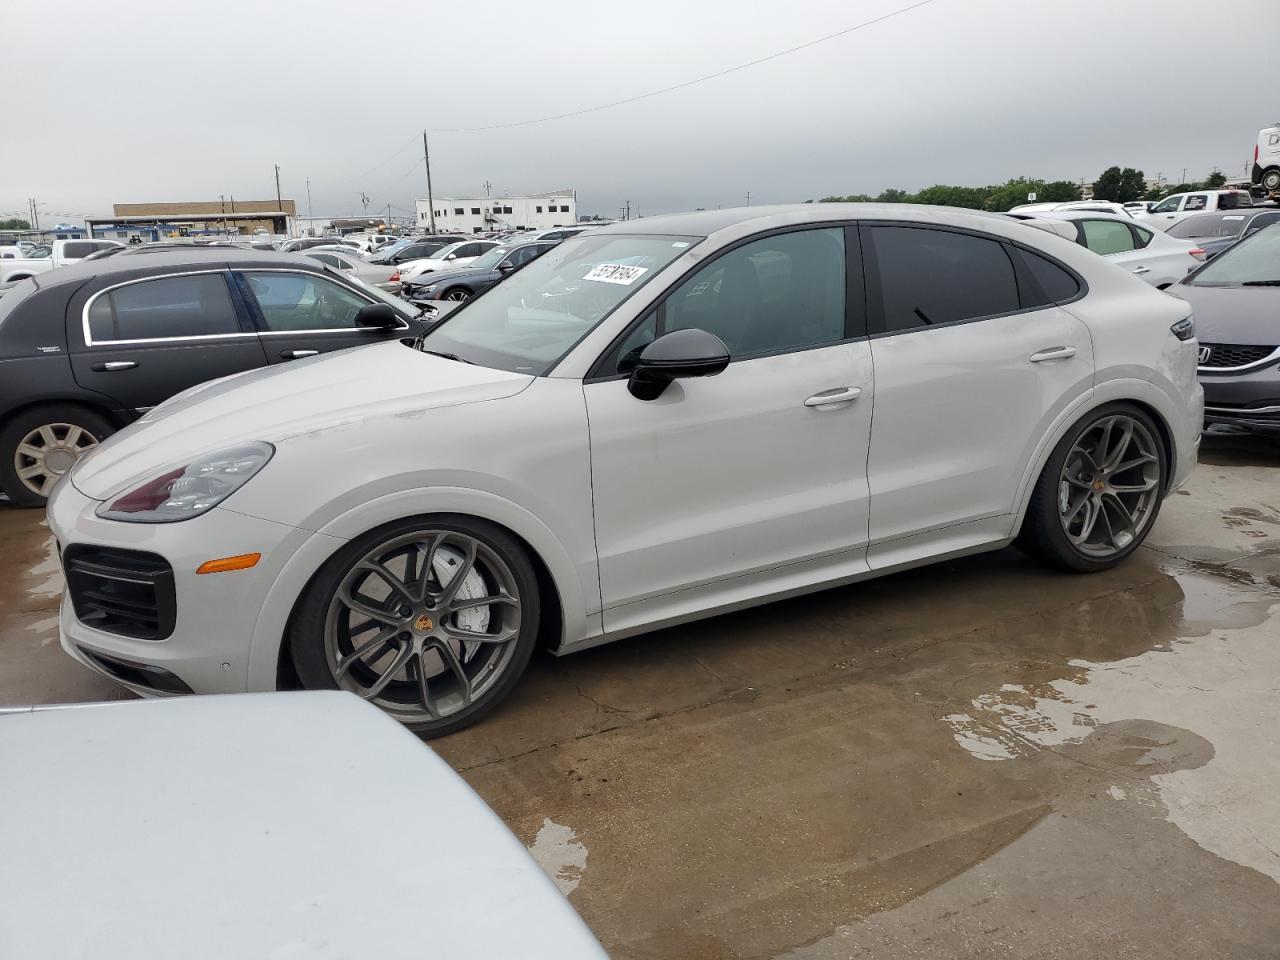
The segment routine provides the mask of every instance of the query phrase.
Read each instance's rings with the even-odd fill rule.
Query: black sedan
[[[463,301],[487,289],[508,274],[521,267],[557,245],[560,241],[538,241],[514,245],[504,244],[492,248],[463,269],[422,274],[402,286],[401,294],[407,299],[418,304],[434,300]]]
[[[1199,347],[1199,378],[1205,393],[1205,426],[1227,431],[1252,433],[1280,439],[1280,298],[1280,225],[1271,225],[1232,245],[1228,250],[1165,291],[1192,304]]]
[[[1232,210],[1200,214],[1188,217],[1174,224],[1167,232],[1168,236],[1195,242],[1205,253],[1205,260],[1211,259],[1238,241],[1273,223],[1280,221],[1280,208],[1274,207],[1239,208]]]
[[[14,504],[39,506],[80,455],[152,407],[201,382],[346,347],[393,338],[413,338],[425,329],[418,308],[354,282],[308,257],[225,248],[191,247],[182,250],[86,261],[21,281],[0,300],[0,486]]]

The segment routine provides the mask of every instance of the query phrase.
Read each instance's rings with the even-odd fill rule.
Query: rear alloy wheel
[[[521,546],[497,527],[464,517],[395,523],[353,543],[324,569],[305,597],[290,638],[295,665],[305,686],[347,689],[374,704],[419,733],[435,736],[467,726],[493,707],[513,687],[527,665],[536,640],[539,611],[536,576]]]
[[[1048,461],[1035,489],[1018,542],[1019,547],[1073,569],[1088,572],[1110,568],[1136,549],[1149,533],[1165,493],[1167,464],[1165,453],[1152,419],[1137,408],[1116,404],[1095,412],[1063,440]]]
[[[467,300],[471,295],[470,291],[463,288],[455,288],[448,291],[445,295],[443,299],[447,301],[460,302]]]
[[[1270,193],[1275,193],[1280,192],[1280,169],[1270,169],[1264,173],[1261,182],[1261,186]]]
[[[110,424],[96,414],[74,407],[49,407],[31,410],[14,418],[0,434],[0,486],[14,503],[21,506],[39,506],[44,505],[58,480],[72,468],[77,460],[113,432]]]

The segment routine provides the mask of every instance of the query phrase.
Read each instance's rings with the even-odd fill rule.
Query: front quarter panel
[[[221,508],[322,534],[320,549],[303,551],[276,580],[256,628],[250,676],[257,679],[272,671],[289,616],[301,590],[334,550],[327,545],[351,540],[390,521],[431,513],[457,513],[485,519],[507,528],[526,541],[546,566],[560,594],[564,641],[571,643],[599,632],[600,595],[595,552],[586,412],[580,382],[539,378],[516,396],[443,408],[366,417],[280,441],[270,464]]]

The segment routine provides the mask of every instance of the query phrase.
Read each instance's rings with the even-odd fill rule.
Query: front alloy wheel
[[[456,288],[449,291],[444,297],[445,301],[462,302],[466,300],[471,296],[470,291],[463,288]]]
[[[59,478],[67,472],[83,454],[97,445],[100,439],[87,429],[72,423],[43,424],[27,433],[18,444],[14,456],[14,468],[19,481],[33,496],[47,498]]]
[[[536,578],[522,549],[506,533],[479,522],[459,518],[453,523],[401,525],[356,543],[325,570],[305,599],[291,642],[299,674],[306,685],[335,687],[355,693],[419,732],[436,735],[466,726],[490,709],[514,684],[528,662],[537,632]]]

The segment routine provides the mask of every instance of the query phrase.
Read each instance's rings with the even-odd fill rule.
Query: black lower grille
[[[72,544],[63,552],[63,565],[68,590],[77,618],[87,625],[104,631],[138,639],[161,640],[172,634],[176,619],[176,600],[173,570],[164,558],[151,553]]]
[[[1276,350],[1276,346],[1263,346],[1201,343],[1202,355],[1198,366],[1212,368],[1225,368],[1242,366],[1262,360]],[[1205,350],[1209,351],[1207,358],[1202,354]]]

